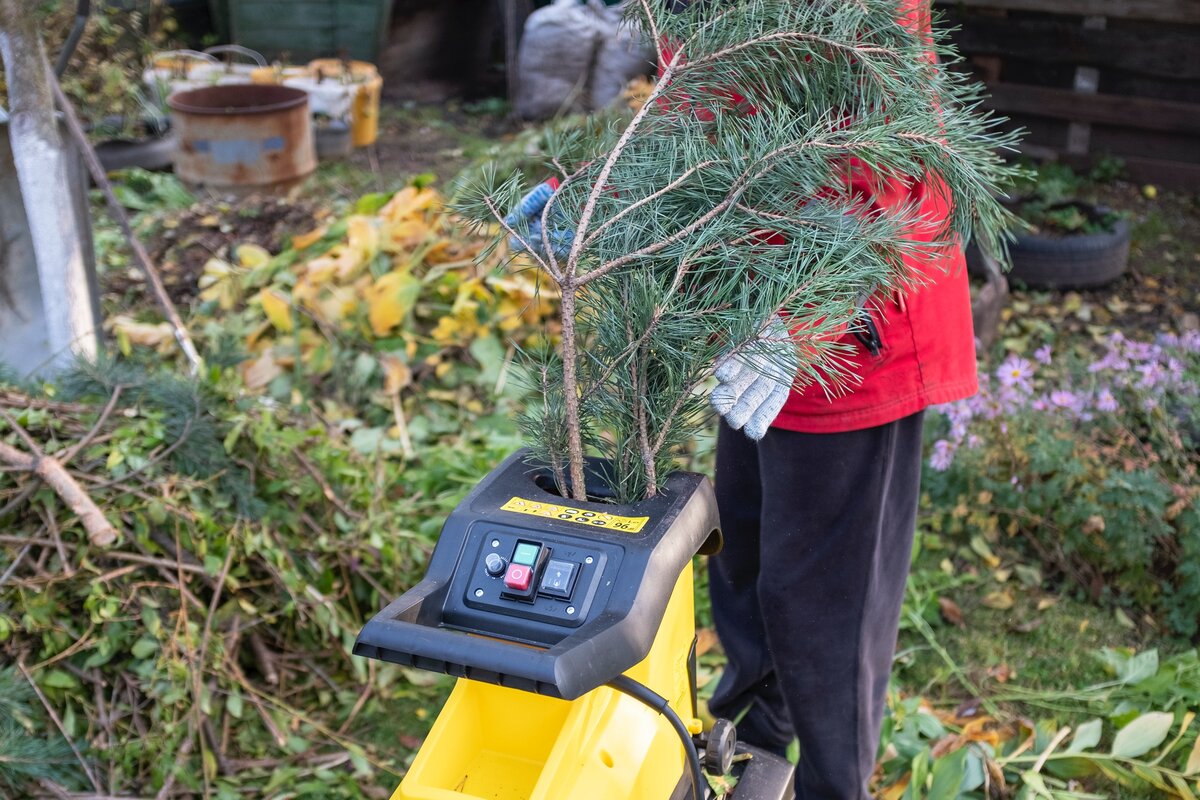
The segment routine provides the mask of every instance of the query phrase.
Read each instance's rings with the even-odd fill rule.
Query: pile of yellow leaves
[[[354,213],[345,219],[294,237],[288,250],[274,256],[254,244],[236,247],[231,261],[214,258],[207,263],[200,281],[201,296],[214,315],[245,311],[250,317],[244,345],[252,357],[241,366],[247,388],[261,390],[283,373],[300,369],[307,378],[321,378],[332,370],[336,352],[357,343],[377,354],[388,394],[395,394],[412,382],[414,370],[423,364],[439,377],[450,367],[449,361],[478,338],[490,336],[524,345],[545,334],[553,319],[554,298],[538,285],[536,270],[499,269],[505,253],[489,249],[491,237],[472,234],[446,210],[442,196],[433,189],[408,186],[368,213]]]

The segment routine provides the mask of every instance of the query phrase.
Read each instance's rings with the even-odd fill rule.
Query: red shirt
[[[896,297],[876,295],[867,303],[882,340],[879,355],[873,355],[849,332],[842,338],[855,352],[850,359],[861,382],[838,397],[828,398],[816,384],[792,393],[772,426],[788,430],[810,433],[842,432],[877,426],[908,416],[930,405],[962,399],[978,391],[974,339],[967,272],[961,248],[955,247],[906,266],[925,275],[926,284],[908,292],[899,303]],[[878,206],[916,200],[929,219],[943,218],[949,213],[946,200],[926,182],[915,183],[911,188],[898,181],[876,187],[872,198]]]
[[[906,259],[905,267],[924,276],[924,284],[900,298],[877,295],[867,303],[882,341],[878,355],[873,355],[849,331],[842,338],[855,352],[849,359],[860,382],[831,398],[816,384],[792,392],[772,427],[807,433],[835,433],[874,427],[906,417],[933,404],[949,402],[971,396],[978,390],[968,278],[960,246],[923,254],[920,259]],[[873,180],[853,159],[848,165],[850,185],[872,208],[895,209],[906,203],[919,203],[923,231],[935,229],[949,216],[949,201],[939,179],[927,176],[920,180]],[[898,0],[898,17],[929,41],[929,0]],[[930,242],[932,236],[914,232],[910,238]],[[730,92],[735,104],[742,99]]]

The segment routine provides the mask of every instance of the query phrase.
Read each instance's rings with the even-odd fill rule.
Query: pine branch
[[[657,47],[663,72],[649,98],[624,127],[593,127],[591,143],[566,136],[547,160],[565,179],[542,212],[544,256],[533,261],[557,281],[562,293],[562,336],[558,356],[522,354],[544,395],[522,423],[533,449],[577,501],[587,499],[583,458],[589,447],[612,459],[614,489],[622,501],[652,496],[672,466],[672,455],[704,422],[706,403],[700,390],[719,356],[765,349],[755,341],[758,330],[780,313],[795,325],[799,373],[776,376],[836,396],[857,381],[843,336],[857,316],[857,299],[864,293],[915,289],[924,280],[921,265],[973,234],[987,249],[1000,250],[1011,218],[993,197],[1014,172],[996,154],[1016,140],[996,130],[996,119],[979,111],[979,91],[929,55],[952,60],[941,35],[927,41],[896,16],[895,0],[729,0],[718,10],[703,2],[674,15],[664,0],[639,0],[632,10]],[[945,219],[925,219],[915,200],[873,205],[857,184],[870,181],[924,183],[923,190],[944,192],[953,212]],[[496,220],[522,193],[519,179],[497,182],[493,175],[463,211],[480,224]],[[550,230],[565,227],[575,234],[563,258],[550,249]],[[521,241],[524,230],[503,227]],[[764,372],[784,370],[767,362]]]

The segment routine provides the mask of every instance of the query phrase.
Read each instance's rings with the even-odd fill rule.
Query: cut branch
[[[581,502],[587,502],[587,492],[582,441],[582,427],[577,372],[576,323],[576,292],[573,278],[563,287],[561,304],[563,380],[566,430],[568,441],[568,456],[572,499]]]
[[[92,545],[103,547],[110,545],[118,539],[118,531],[108,520],[90,497],[58,460],[38,450],[33,454],[28,454],[0,441],[0,461],[32,473],[53,490],[70,510],[78,516]]]

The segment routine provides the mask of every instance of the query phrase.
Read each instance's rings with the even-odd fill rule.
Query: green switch
[[[512,562],[518,564],[533,566],[536,562],[540,549],[540,545],[524,542],[518,542],[512,558]]]

